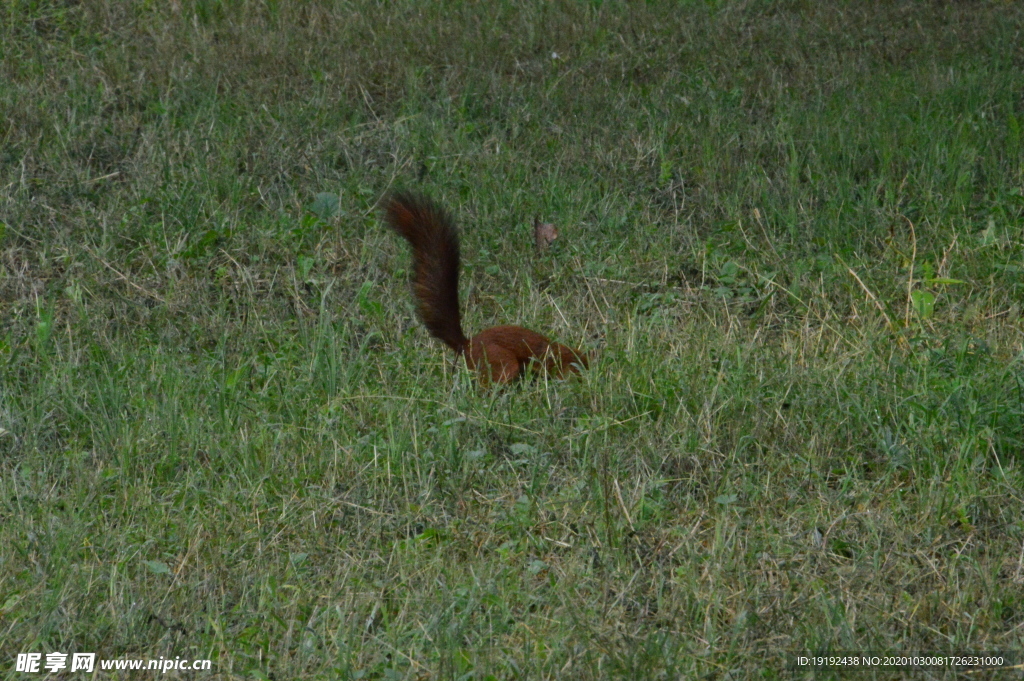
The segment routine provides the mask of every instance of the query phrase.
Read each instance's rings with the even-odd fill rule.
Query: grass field
[[[1021,652],[1024,631],[1024,5],[1002,2],[448,2],[185,0],[168,2],[4,0],[0,11],[0,679],[42,678],[14,671],[17,653],[96,652],[100,658],[211,658],[213,671],[165,678],[348,679],[840,678],[844,672],[794,668],[795,654]],[[585,376],[484,392],[414,318],[406,246],[381,225],[380,199],[396,188],[422,190],[452,209],[463,229],[463,304],[469,332],[500,323],[522,324],[598,354]],[[866,677],[993,678],[950,670],[874,669]],[[533,250],[533,217],[557,224],[562,236],[542,255]],[[154,678],[150,671],[66,677]]]

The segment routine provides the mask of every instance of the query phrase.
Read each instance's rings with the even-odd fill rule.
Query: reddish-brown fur
[[[462,355],[470,369],[476,371],[482,384],[486,385],[492,381],[503,385],[519,378],[528,367],[559,377],[571,372],[577,373],[588,365],[588,355],[555,342],[533,331],[517,326],[498,326],[487,329],[467,339],[462,329],[458,295],[460,256],[458,234],[451,219],[445,211],[426,198],[409,194],[395,194],[385,207],[388,225],[409,242],[413,257],[413,290],[419,316],[431,334]]]

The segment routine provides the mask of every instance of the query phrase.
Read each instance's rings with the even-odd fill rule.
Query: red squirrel
[[[478,373],[480,383],[485,386],[492,382],[507,384],[519,378],[528,366],[558,378],[587,367],[588,358],[586,354],[552,341],[536,332],[518,326],[506,325],[489,328],[468,339],[462,330],[459,300],[460,248],[458,234],[451,218],[445,210],[427,198],[407,193],[396,193],[387,202],[385,210],[387,224],[408,242],[412,249],[413,268],[412,287],[419,317],[430,333],[464,358],[469,369]]]

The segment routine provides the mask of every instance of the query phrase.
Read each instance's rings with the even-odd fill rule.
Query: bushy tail
[[[451,219],[443,209],[425,197],[404,193],[397,193],[390,198],[386,207],[386,218],[388,225],[409,242],[413,257],[413,275],[412,284],[419,317],[431,334],[457,352],[463,352],[468,342],[462,330],[458,296],[460,261],[459,238]]]

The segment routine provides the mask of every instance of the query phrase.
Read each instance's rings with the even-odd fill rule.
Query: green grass
[[[510,678],[789,678],[795,654],[1020,651],[1024,640],[1024,233],[1024,13],[1016,3],[587,2],[477,3],[216,1],[74,3],[8,0],[0,8],[0,679],[21,679],[12,662],[17,652],[97,652],[100,657],[213,658],[215,671],[195,678],[505,679]],[[598,352],[596,365],[579,379],[483,392],[414,319],[405,246],[381,225],[379,200],[394,188],[422,189],[449,207],[462,225],[467,331],[514,322]],[[546,255],[533,253],[533,216],[555,223],[562,235]],[[913,671],[875,669],[864,676],[900,679]]]

